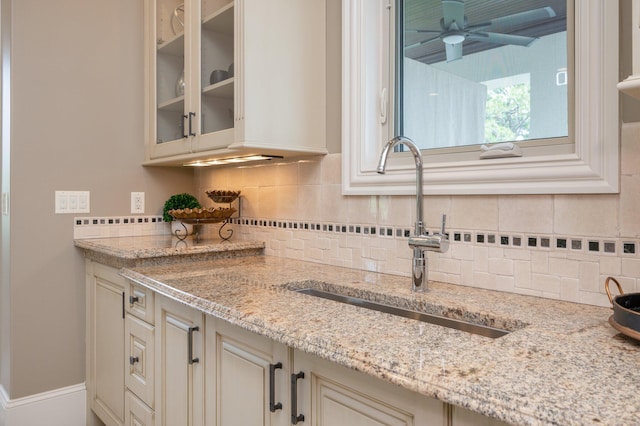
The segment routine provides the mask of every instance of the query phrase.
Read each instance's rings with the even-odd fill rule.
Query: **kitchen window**
[[[343,194],[410,194],[415,192],[413,161],[407,153],[397,152],[390,158],[388,173],[382,176],[374,172],[383,143],[399,133],[415,140],[423,150],[425,169],[424,187],[427,194],[589,193],[610,193],[618,191],[619,122],[618,117],[618,3],[603,0],[514,2],[494,1],[479,2],[395,0],[344,0],[343,5]],[[507,27],[524,22],[526,28],[515,34],[495,35],[498,26],[481,28],[467,40],[457,40],[460,46],[442,46],[463,32],[447,30],[455,16],[464,16],[464,22],[473,28],[482,17],[475,18],[481,12]],[[523,156],[480,159],[481,145],[515,140]],[[504,96],[520,99],[521,117],[530,116],[531,123],[504,124],[504,113],[495,113],[495,104],[505,103]],[[487,32],[501,41],[512,41],[515,46],[488,48],[472,39],[484,37]],[[477,78],[451,74],[448,69],[465,62],[480,71]],[[538,81],[541,70],[552,77],[548,91],[542,95],[531,81]],[[394,90],[397,75],[403,75],[402,84],[413,84],[407,76],[418,74],[422,86]],[[497,76],[483,68],[504,66],[510,59],[517,63],[513,70]],[[431,19],[423,24],[414,21],[420,9],[430,8]],[[394,60],[396,41],[411,59]],[[550,99],[545,107],[530,112],[525,109]],[[491,4],[506,12],[497,16],[487,9]],[[527,50],[523,59],[513,59],[515,50]],[[565,30],[556,27],[563,22],[555,15],[567,15]],[[398,20],[406,10],[414,19]],[[523,47],[529,37],[538,39],[529,47]],[[430,111],[412,119],[422,107]],[[521,2],[526,8],[507,11]],[[426,66],[421,62],[432,62],[440,68]],[[528,68],[520,66],[529,60]]]

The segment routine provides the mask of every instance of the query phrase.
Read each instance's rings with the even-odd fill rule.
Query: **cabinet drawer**
[[[125,419],[124,426],[154,426],[154,412],[131,392],[127,390],[125,400]]]
[[[154,324],[154,292],[147,288],[139,285],[130,281],[129,281],[126,287],[125,304],[127,308],[127,312],[136,317],[152,325]]]
[[[154,327],[139,319],[133,316],[128,314],[126,318],[125,329],[125,348],[127,357],[126,361],[128,368],[126,369],[125,382],[127,388],[135,394],[146,404],[153,409],[154,405]]]

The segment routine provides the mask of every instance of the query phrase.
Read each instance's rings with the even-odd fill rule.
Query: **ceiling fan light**
[[[453,35],[448,35],[442,38],[442,41],[445,43],[454,45],[457,44],[462,43],[465,39],[466,38],[462,35],[458,34],[451,34]]]

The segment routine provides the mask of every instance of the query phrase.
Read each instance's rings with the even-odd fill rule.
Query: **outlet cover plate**
[[[145,192],[131,192],[131,214],[144,214],[145,208]]]

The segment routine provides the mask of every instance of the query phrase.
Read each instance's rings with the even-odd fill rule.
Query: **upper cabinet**
[[[325,0],[302,2],[294,0],[192,0],[183,3],[179,0],[145,0],[146,64],[146,164],[169,165],[199,164],[209,160],[248,155],[270,155],[283,156],[326,153],[325,121],[326,109]]]

